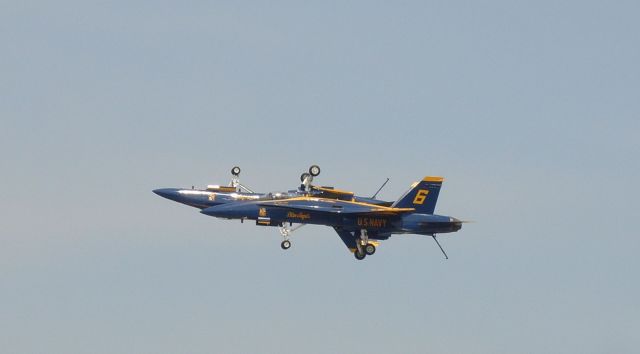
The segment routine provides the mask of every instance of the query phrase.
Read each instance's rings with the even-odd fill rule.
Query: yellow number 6
[[[424,202],[429,192],[429,190],[426,190],[422,189],[420,190],[419,190],[415,197],[413,201],[413,204],[417,204],[422,205]]]

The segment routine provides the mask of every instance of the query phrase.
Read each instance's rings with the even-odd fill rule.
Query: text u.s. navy
[[[346,246],[360,260],[375,253],[380,240],[385,240],[395,234],[414,234],[431,236],[440,247],[435,234],[450,233],[460,230],[463,222],[453,217],[433,214],[443,181],[442,177],[427,176],[420,181],[412,184],[409,190],[393,203],[376,199],[377,192],[371,198],[358,196],[351,192],[312,185],[313,178],[319,175],[321,169],[316,165],[312,165],[308,172],[301,175],[301,184],[298,189],[280,193],[256,193],[239,182],[240,168],[236,167],[232,169],[233,178],[228,186],[209,185],[205,190],[173,188],[155,189],[155,193],[163,197],[200,209],[203,214],[226,219],[255,220],[257,225],[279,227],[283,240],[280,247],[287,250],[291,245],[289,238],[290,234],[300,227],[309,224],[332,226]],[[292,228],[294,223],[299,225]]]

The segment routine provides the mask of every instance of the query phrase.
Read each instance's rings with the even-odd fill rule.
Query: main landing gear
[[[354,255],[357,260],[362,260],[368,255],[372,255],[376,252],[376,248],[374,244],[369,242],[367,230],[363,229],[361,231],[360,238],[356,242],[356,250],[354,251]]]
[[[374,244],[370,243],[365,246],[365,253],[368,255],[372,255],[376,252],[376,248]]]
[[[301,184],[300,189],[302,191],[309,191],[309,189],[313,180],[313,178],[318,176],[319,175],[321,171],[319,166],[317,165],[313,165],[309,168],[308,172],[303,173],[300,177]]]

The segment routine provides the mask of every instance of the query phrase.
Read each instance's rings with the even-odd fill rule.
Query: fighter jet
[[[392,235],[405,234],[418,234],[432,237],[446,258],[448,257],[435,235],[460,231],[463,222],[453,217],[434,214],[437,200],[444,178],[437,176],[427,176],[412,184],[407,192],[393,202],[376,199],[377,195],[387,182],[371,197],[357,196],[352,192],[312,184],[314,178],[320,174],[320,166],[312,165],[309,170],[300,176],[301,183],[297,189],[283,192],[257,193],[240,183],[239,177],[241,170],[237,166],[232,168],[232,181],[226,186],[210,185],[205,189],[162,188],[152,191],[165,198],[200,209],[202,214],[224,219],[253,220],[256,225],[278,227],[283,238],[281,248],[286,250],[291,247],[290,234],[307,224],[325,225],[332,227],[357,260],[362,260],[375,253],[380,240],[389,239]]]

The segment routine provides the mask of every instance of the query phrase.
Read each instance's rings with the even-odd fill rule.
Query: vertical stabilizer
[[[421,181],[414,183],[409,191],[408,191],[393,204],[392,207],[405,208],[414,208],[416,213],[433,214],[435,209],[436,204],[440,189],[445,178],[436,176],[426,176]]]

